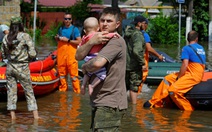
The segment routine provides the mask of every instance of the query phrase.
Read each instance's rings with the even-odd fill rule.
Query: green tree
[[[32,7],[33,5],[31,3],[25,2],[22,1],[20,5],[21,9],[22,14],[23,13],[27,13],[32,11]]]
[[[193,29],[197,31],[199,34],[199,36],[200,40],[205,41],[208,39],[208,33],[209,11],[209,0],[194,0],[194,7],[193,24]]]
[[[81,1],[77,1],[74,5],[67,8],[68,11],[71,12],[74,20],[84,21],[86,17],[87,18],[89,15],[90,17],[90,12],[91,8],[88,7],[88,6],[89,3],[94,4],[102,4],[102,0],[85,0]]]
[[[205,42],[208,38],[208,30],[209,14],[209,0],[189,0],[185,0],[185,2],[182,6],[186,11],[187,12],[183,12],[186,16],[187,18],[188,14],[189,3],[192,1],[193,1],[193,9],[192,22],[193,30],[196,30],[199,34],[199,39],[203,41],[204,40]],[[160,0],[163,2],[171,2],[174,7],[176,12],[174,13],[177,14],[178,14],[178,5],[179,5],[176,0]],[[185,24],[184,25],[185,27]]]
[[[68,6],[70,7],[66,8],[66,11],[71,13],[76,26],[83,26],[82,25],[83,21],[89,16],[90,16],[90,8],[87,7],[89,3],[96,4],[101,4],[102,0],[86,0],[82,1],[78,1],[72,6]],[[63,23],[60,23],[56,21],[52,26],[51,24],[51,27],[47,32],[45,35],[45,37],[52,38],[57,34],[58,30],[62,24]],[[77,21],[78,23],[75,22]],[[79,22],[79,25],[78,24]]]
[[[162,14],[158,15],[154,18],[150,19],[150,23],[148,32],[151,37],[151,39],[154,43],[161,44],[177,44],[178,42],[178,19],[176,17],[170,16],[165,16],[161,13]],[[185,39],[184,35],[185,29],[186,28],[182,28],[182,32],[181,30],[182,35],[181,40],[184,41]]]

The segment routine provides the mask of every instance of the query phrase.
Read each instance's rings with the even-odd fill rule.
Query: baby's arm
[[[121,36],[117,33],[109,33],[105,35],[109,40],[114,37],[117,38],[119,38]],[[106,44],[108,42],[102,42],[102,44]]]
[[[114,37],[119,38],[121,36],[117,33],[108,33],[107,35],[110,39]]]

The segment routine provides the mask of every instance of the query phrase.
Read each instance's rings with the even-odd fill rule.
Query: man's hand
[[[143,71],[148,70],[148,66],[147,68],[145,64],[143,67],[142,65],[142,69]]]
[[[92,38],[85,44],[79,47],[78,48],[76,52],[75,58],[76,60],[80,60],[84,59],[84,58],[89,52],[94,45],[103,44],[104,42],[108,42],[110,39],[111,38],[106,35],[107,34],[109,33],[105,31],[103,32],[96,32]]]
[[[109,33],[104,35],[107,35],[105,37],[109,39],[109,40],[104,42],[101,43],[103,44],[107,44],[107,42],[111,39],[114,37],[115,38],[120,38],[120,35],[117,33]]]
[[[103,32],[99,32],[95,33],[95,34],[89,41],[89,42],[91,45],[95,45],[107,42],[110,40],[110,37],[106,35],[109,33],[105,31]]]
[[[158,57],[160,61],[165,61],[165,58],[162,54]]]
[[[114,37],[116,38],[120,38],[121,36],[117,33],[115,33]]]
[[[60,42],[61,41],[68,42],[69,39],[65,37],[59,37]]]
[[[59,37],[58,33],[55,37],[55,38],[58,42],[59,39]]]

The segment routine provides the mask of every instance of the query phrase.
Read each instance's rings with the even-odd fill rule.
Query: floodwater
[[[34,120],[31,112],[27,111],[26,101],[25,100],[17,102],[18,108],[16,112],[18,118],[14,121],[10,121],[10,116],[6,108],[6,102],[0,102],[0,131],[3,132],[69,132],[67,131],[76,132],[86,132],[90,131],[90,127],[91,109],[90,109],[88,92],[84,95],[76,94],[72,92],[72,91],[69,79],[69,90],[66,92],[62,92],[56,91],[45,96],[37,98],[37,101],[39,109],[39,114],[42,119],[38,120]],[[203,132],[212,131],[212,111],[203,111],[197,110],[192,112],[177,110],[179,109],[167,109],[163,108],[151,109],[144,109],[142,106],[144,102],[150,98],[155,90],[156,86],[149,86],[145,85],[142,90],[142,93],[138,97],[138,105],[133,105],[129,103],[129,107],[125,116],[122,121],[122,125],[119,131],[126,132],[130,131],[133,132],[184,132],[182,131],[191,132],[201,131]],[[37,47],[40,54],[39,57],[43,57],[56,48],[55,46],[46,45],[42,45],[42,47]],[[211,52],[208,52],[210,56],[212,58]]]

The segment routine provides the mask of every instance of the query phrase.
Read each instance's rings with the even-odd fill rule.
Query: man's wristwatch
[[[70,39],[69,38],[68,43],[70,43]]]

